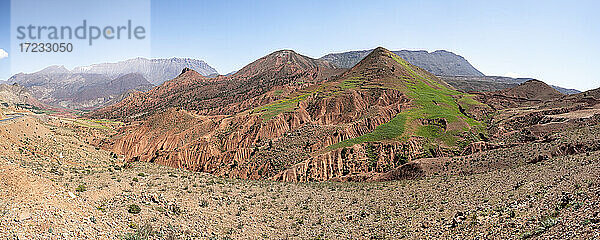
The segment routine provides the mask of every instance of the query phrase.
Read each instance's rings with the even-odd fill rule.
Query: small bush
[[[144,174],[146,173],[139,173],[138,176],[143,177],[147,176]]]
[[[82,185],[80,185],[74,190],[77,192],[82,192],[86,191],[86,186]]]
[[[132,180],[132,181],[137,182],[139,182],[139,179],[136,177],[135,176]]]
[[[137,214],[141,212],[141,208],[137,205],[133,204],[128,207],[128,212],[132,214]]]
[[[135,233],[129,233],[124,236],[122,236],[122,239],[129,240],[145,240],[149,239],[152,234],[152,226],[147,223],[141,226],[137,226],[137,224],[133,224],[135,229]],[[132,227],[131,224],[130,227]]]

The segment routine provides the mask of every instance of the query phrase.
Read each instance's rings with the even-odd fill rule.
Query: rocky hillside
[[[0,104],[6,105],[29,104],[34,104],[37,102],[25,87],[20,86],[16,84],[11,85],[7,84],[0,84]]]
[[[539,104],[553,100],[557,100],[567,96],[559,92],[550,86],[543,82],[538,80],[530,80],[514,87],[496,91],[475,93],[479,101],[483,102],[496,109],[500,109],[521,107],[525,107]]]
[[[422,51],[416,51],[402,50],[400,51],[394,51],[394,53],[415,66],[422,68],[429,72],[439,76],[485,76],[481,72],[474,68],[467,60],[460,56],[448,51],[440,50],[432,52]],[[363,51],[353,51],[341,53],[333,53],[322,57],[321,59],[328,61],[340,68],[351,68],[359,62],[373,50],[365,50]]]
[[[250,64],[229,78],[206,79],[194,71],[185,71],[178,77],[146,93],[134,94],[118,104],[96,111],[92,116],[112,116],[116,118],[145,115],[141,120],[126,127],[112,140],[105,143],[103,147],[124,155],[130,161],[146,161],[224,176],[252,179],[274,179],[284,181],[328,180],[388,171],[410,160],[425,156],[450,156],[463,145],[478,139],[485,129],[477,118],[486,108],[467,95],[457,91],[428,72],[405,61],[388,50],[378,48],[354,67],[341,75],[332,77],[326,72],[337,72],[325,62],[308,58],[288,50],[275,52]]]
[[[130,74],[126,74],[109,81],[91,85],[84,88],[78,91],[72,95],[72,101],[74,102],[83,103],[91,108],[95,108],[97,106],[101,106],[109,102],[114,99],[119,99],[122,95],[132,91],[139,91],[143,92],[155,87],[150,83],[140,73],[131,73]]]
[[[42,103],[32,96],[28,89],[22,86],[15,84],[10,85],[8,84],[0,84],[0,108],[15,108],[28,109],[35,110],[48,109],[49,107]]]
[[[87,73],[75,73],[61,66],[52,66],[37,72],[28,74],[20,73],[13,76],[7,81],[11,84],[17,84],[28,88],[34,97],[46,104],[72,109],[91,109],[102,106],[111,100],[130,90],[138,90],[145,91],[153,87],[141,74],[126,74],[113,78],[103,74]]]
[[[545,83],[541,81],[537,80],[530,80],[523,83],[516,87],[499,91],[499,95],[500,94],[511,97],[518,98],[524,98],[534,100],[546,101],[563,97],[564,95]]]
[[[91,65],[87,66],[77,67],[71,71],[75,73],[96,74],[106,75],[110,78],[115,78],[127,73],[138,73],[155,85],[159,85],[166,81],[174,78],[180,73],[182,68],[189,68],[194,70],[204,76],[218,74],[216,70],[205,62],[201,60],[186,58],[154,59],[138,58],[112,63],[104,63]]]
[[[518,86],[520,84],[533,79],[531,78],[514,78],[498,76],[438,76],[442,79],[454,87],[460,90],[465,92],[469,92],[473,91],[478,92],[496,91],[506,89]],[[581,92],[575,89],[570,89],[552,85],[549,85],[553,88],[562,93],[567,95],[580,93]]]
[[[596,239],[600,223],[599,203],[600,149],[600,129],[598,124],[569,129],[564,128],[540,141],[493,149],[464,156],[420,159],[406,164],[392,174],[381,176],[377,179],[404,179],[377,183],[344,183],[328,182],[303,184],[221,178],[208,174],[172,168],[144,162],[123,163],[122,157],[88,144],[112,133],[118,123],[56,118],[41,120],[27,116],[0,124],[0,239],[276,239],[289,238],[312,239],[453,239],[477,236],[483,239]]]

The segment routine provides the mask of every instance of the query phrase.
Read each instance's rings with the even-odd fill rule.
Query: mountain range
[[[532,78],[515,78],[499,76],[438,76],[442,79],[447,82],[454,87],[463,91],[468,92],[475,91],[480,92],[495,91],[515,87],[530,80],[535,80]],[[575,89],[571,89],[560,87],[561,86],[549,85],[558,91],[566,95],[580,93],[580,91]]]
[[[112,104],[132,94],[136,91],[145,91],[168,80],[175,78],[184,68],[191,69],[203,76],[217,82],[221,79],[229,77],[243,78],[247,76],[247,81],[253,81],[262,77],[248,78],[252,74],[246,73],[248,69],[231,72],[224,76],[220,76],[216,70],[201,60],[185,58],[155,59],[136,58],[113,63],[103,63],[86,66],[76,67],[70,70],[62,66],[51,66],[37,72],[28,74],[20,73],[13,76],[6,83],[11,84],[15,83],[29,88],[34,97],[49,105],[78,110],[89,110]],[[452,86],[462,91],[493,91],[513,87],[531,79],[525,78],[518,79],[503,77],[485,76],[462,57],[448,51],[440,50],[434,52],[401,50],[392,52],[410,63],[436,75]],[[353,66],[369,54],[373,50],[365,50],[331,54],[318,59],[330,69],[338,72]],[[203,101],[207,102],[211,95],[220,92],[229,92],[234,89],[222,89],[231,86],[222,85],[218,87],[210,85],[217,88]],[[574,94],[580,91],[553,86],[556,89],[566,94]],[[218,99],[213,99],[213,102],[203,105],[195,105],[212,108],[219,107]],[[247,82],[241,88],[253,86],[252,82]],[[156,100],[161,105],[170,103]],[[223,96],[224,99],[231,98],[236,96]],[[254,93],[263,93],[264,89]],[[127,75],[134,73],[138,75]]]
[[[27,74],[23,73],[16,74],[6,81],[10,84],[17,84],[29,88],[34,97],[47,104],[71,109],[84,110],[92,109],[103,106],[115,99],[122,99],[122,94],[128,94],[132,91],[146,91],[168,79],[174,78],[184,67],[194,69],[207,75],[216,74],[216,70],[200,60],[179,58],[163,59],[153,59],[137,58],[115,63],[106,63],[74,68],[73,70],[69,70],[63,66],[50,66],[37,72]],[[147,80],[152,79],[153,83]]]
[[[116,104],[91,112],[90,117],[140,122],[123,129],[120,135],[104,146],[132,160],[152,162],[225,176],[255,179],[267,178],[285,181],[329,180],[335,178],[371,177],[391,170],[410,160],[425,156],[443,156],[458,150],[459,145],[479,139],[484,130],[480,113],[485,107],[470,95],[457,91],[434,75],[402,59],[397,55],[383,48],[377,48],[350,70],[337,68],[327,61],[307,57],[290,50],[276,51],[248,65],[229,77],[207,78],[192,70],[185,69],[178,77],[144,93],[133,94]]]
[[[189,68],[194,70],[204,76],[208,76],[218,74],[216,70],[205,62],[201,60],[186,58],[152,59],[138,58],[112,63],[107,63],[95,64],[87,66],[77,67],[72,70],[73,73],[100,74],[109,76],[111,78],[115,78],[128,73],[139,73],[152,84],[159,85],[168,80],[175,78],[183,68]]]
[[[539,141],[564,128],[572,128],[594,123],[597,119],[586,117],[597,112],[595,90],[567,96],[539,80],[528,80],[511,88],[498,90],[490,87],[487,92],[470,92],[459,91],[443,79],[403,59],[398,55],[383,48],[376,48],[349,69],[337,67],[329,61],[307,57],[290,50],[276,51],[251,63],[232,75],[208,78],[190,69],[185,69],[175,78],[149,91],[131,94],[118,103],[91,112],[86,117],[124,121],[128,124],[111,138],[103,140],[100,146],[125,157],[128,162],[142,161],[214,174],[219,176],[248,179],[267,179],[292,182],[315,181],[376,181],[409,178],[438,173],[450,163],[445,160],[457,158],[457,162],[469,162],[459,157],[483,151]],[[493,166],[501,167],[503,163],[493,162],[465,170],[487,169]]]
[[[145,93],[134,94],[115,105],[95,111],[93,116],[108,118],[117,118],[121,119],[134,118],[151,115],[158,112],[162,112],[172,107],[179,107],[205,114],[232,114],[238,112],[242,109],[249,109],[280,98],[280,95],[263,95],[275,87],[284,92],[313,84],[319,79],[326,78],[344,70],[337,69],[328,62],[299,55],[289,50],[281,50],[259,59],[229,76],[221,76],[208,78],[191,69],[185,68],[179,76]]]
[[[439,76],[483,76],[485,75],[476,69],[463,57],[448,51],[442,50],[431,52],[421,50],[420,51],[400,50],[402,51],[392,51],[403,59],[414,65],[424,69],[429,72]],[[374,50],[363,50],[361,51],[352,51],[340,53],[327,54],[319,59],[328,61],[340,68],[351,68]]]

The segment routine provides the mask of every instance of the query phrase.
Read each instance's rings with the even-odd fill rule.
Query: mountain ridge
[[[204,78],[194,71],[185,71],[176,78],[145,93],[133,94],[118,104],[94,111],[92,117],[117,116],[138,116],[140,108],[162,106],[154,111],[148,111],[143,118],[138,118],[103,146],[126,157],[127,161],[141,161],[205,172],[217,175],[250,179],[268,179],[293,182],[297,181],[326,180],[364,174],[383,173],[401,165],[404,161],[425,156],[444,156],[456,151],[458,141],[474,141],[469,136],[475,136],[482,131],[480,122],[472,118],[479,106],[470,96],[455,90],[432,74],[409,63],[385,49],[378,48],[358,65],[334,76],[323,73],[329,69],[327,64],[291,51],[277,51],[255,61],[231,77]],[[213,89],[220,94],[218,103],[223,104],[223,96],[242,93],[244,98],[227,99],[228,104],[217,107],[217,111],[197,109],[211,102],[193,100],[195,95],[206,97]],[[382,153],[374,158],[369,152],[376,146]],[[115,115],[97,114],[104,111],[115,111]],[[221,93],[221,86],[235,91]],[[177,102],[188,104],[160,105],[164,103]],[[178,91],[180,85],[192,91]],[[222,109],[233,109],[226,112]]]
[[[410,50],[401,50],[397,51],[391,51],[412,64],[422,68],[436,75],[450,75],[483,76],[485,75],[473,67],[464,57],[445,50],[438,50],[431,52],[423,50],[412,51]],[[321,59],[329,61],[337,67],[345,68],[349,68],[353,66],[372,51],[372,50],[362,50],[328,54],[320,58]]]
[[[262,95],[277,86],[286,86],[292,88],[314,84],[318,78],[335,74],[335,69],[329,63],[298,54],[289,50],[279,50],[254,61],[230,76],[219,76],[211,78],[205,77],[193,70],[185,70],[172,80],[167,81],[144,94],[132,96],[141,99],[125,99],[122,103],[95,111],[91,116],[97,117],[118,118],[128,116],[143,116],[158,111],[163,111],[170,107],[179,107],[204,114],[232,114],[252,107],[276,97],[272,96],[262,99],[255,99],[258,102],[244,101]],[[246,106],[240,106],[235,104],[245,102]]]
[[[188,68],[193,69],[205,76],[213,74],[218,74],[218,72],[204,61],[191,58],[179,58],[175,57],[169,58],[153,58],[151,59],[138,57],[121,61],[108,63],[101,63],[85,66],[75,67],[71,72],[82,73],[96,73],[105,74],[114,77],[127,73],[140,73],[154,85],[158,85],[177,76],[178,73],[184,68]]]
[[[516,86],[529,80],[533,80],[533,78],[515,78],[500,76],[438,76],[458,89],[467,92],[475,91],[477,92],[494,91],[511,88]],[[568,95],[582,92],[576,89],[569,89],[554,85],[549,85],[553,88],[564,94]]]

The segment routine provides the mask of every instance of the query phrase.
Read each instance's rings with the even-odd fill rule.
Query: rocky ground
[[[532,151],[545,148],[521,146],[476,154],[461,163],[450,162],[446,167],[459,169],[477,159],[479,172],[451,171],[446,174],[431,174],[419,179],[374,183],[336,183],[332,182],[290,183],[230,179],[145,163],[123,163],[121,157],[92,146],[93,141],[112,134],[119,123],[61,119],[28,116],[0,124],[0,238],[7,239],[308,239],[594,239],[600,236],[600,152],[591,148],[566,154],[549,155],[539,161],[512,161],[501,168],[493,163],[517,156],[533,156]],[[597,125],[557,135],[563,142],[596,139],[599,131]],[[482,167],[487,160],[490,168]]]

